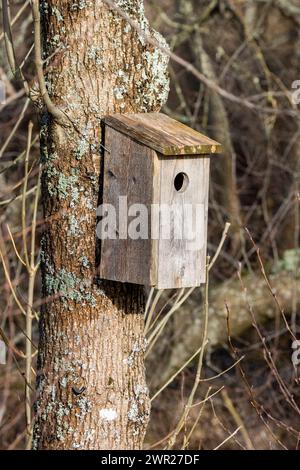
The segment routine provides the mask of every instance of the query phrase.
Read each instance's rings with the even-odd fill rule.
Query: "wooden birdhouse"
[[[222,150],[220,144],[161,113],[149,113],[147,114],[113,115],[105,118],[105,139],[103,197],[100,226],[101,250],[100,276],[104,279],[151,286],[161,289],[191,287],[205,283],[207,239],[207,225],[210,157]]]

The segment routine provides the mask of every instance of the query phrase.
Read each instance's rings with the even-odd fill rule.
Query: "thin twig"
[[[25,91],[29,96],[29,86],[19,66],[16,64],[15,53],[11,28],[10,11],[9,0],[2,0],[3,20],[3,24],[4,36],[6,51],[8,62],[12,72],[15,77],[19,76],[22,80]]]
[[[186,421],[193,404],[194,398],[200,382],[205,348],[208,342],[207,333],[208,335],[208,313],[209,305],[208,301],[209,283],[208,269],[210,261],[208,256],[207,260],[206,269],[205,299],[204,304],[204,324],[203,329],[202,344],[200,352],[199,357],[196,374],[193,387],[184,409],[183,413],[176,427],[173,432],[172,436],[168,442],[168,449],[171,449],[174,445],[176,441],[177,437],[180,432]]]
[[[221,239],[221,240],[214,256],[208,268],[208,272],[211,270],[215,263],[222,249],[227,237],[229,229],[231,225],[228,221],[225,225]]]
[[[183,67],[209,88],[217,93],[224,98],[254,111],[260,111],[271,114],[285,114],[294,116],[298,114],[297,111],[289,110],[280,110],[269,107],[261,107],[254,104],[248,99],[240,98],[224,89],[215,82],[208,78],[190,63],[171,51],[168,47],[162,45],[148,33],[143,30],[137,21],[133,20],[122,8],[116,5],[114,1],[110,0],[103,0],[111,9],[115,11],[132,26],[141,37],[149,44],[160,50],[174,61]]]
[[[11,27],[15,24],[22,14],[29,4],[30,2],[30,0],[26,0],[24,4],[22,5],[18,11],[15,16],[10,23]],[[5,36],[5,35],[3,31],[0,35],[0,42],[2,41]]]
[[[151,402],[155,400],[160,393],[171,383],[173,382],[173,381],[188,365],[199,353],[202,347],[202,345],[187,361],[183,364],[169,380],[155,393],[151,399]]]
[[[66,117],[64,113],[57,107],[53,103],[49,96],[46,85],[43,70],[42,52],[41,43],[41,26],[40,15],[39,0],[32,0],[32,10],[34,26],[34,34],[35,56],[35,63],[40,91],[41,96],[46,106],[48,111],[57,121],[62,122],[66,122]]]
[[[28,178],[29,156],[31,144],[32,136],[33,123],[30,121],[28,125],[28,129],[27,144],[25,156],[25,172],[23,188],[22,195],[22,209],[21,214],[22,224],[22,228],[23,246],[26,265],[28,270],[30,266],[28,254],[26,235],[26,198]]]
[[[231,434],[221,443],[216,447],[212,450],[217,450],[219,449],[240,431],[241,427],[239,427]]]
[[[18,119],[15,124],[12,130],[0,150],[0,158],[2,157],[6,149],[18,128],[23,119],[25,115],[25,113],[29,105],[30,101],[28,98],[25,101],[25,103]]]
[[[228,394],[226,389],[224,389],[221,393],[226,407],[231,415],[237,426],[239,426],[242,435],[248,450],[254,450],[254,447],[251,440],[246,428],[242,420],[233,403]]]

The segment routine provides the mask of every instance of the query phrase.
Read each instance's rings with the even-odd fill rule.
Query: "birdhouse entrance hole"
[[[189,179],[186,173],[182,172],[181,172],[177,174],[174,180],[174,186],[177,192],[184,192],[187,188],[189,183]]]

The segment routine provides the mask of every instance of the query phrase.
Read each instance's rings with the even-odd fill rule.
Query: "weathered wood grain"
[[[161,114],[150,113],[133,115],[115,115],[106,119],[106,133],[104,163],[104,189],[103,200],[104,204],[110,204],[115,208],[117,216],[116,238],[102,239],[100,274],[101,278],[122,282],[154,286],[159,289],[183,288],[197,286],[205,283],[209,178],[210,152],[220,150],[219,144],[171,119]],[[140,220],[139,230],[144,229],[144,237],[133,236],[128,229],[140,213],[128,213],[134,204],[136,210],[145,209],[145,217]],[[125,226],[120,225],[119,212],[120,199],[127,198],[123,211]],[[174,183],[180,174],[182,187]],[[184,155],[188,147],[189,153]],[[164,153],[158,152],[159,147]],[[201,153],[193,154],[196,150]],[[166,153],[173,152],[173,156]]]
[[[198,286],[205,282],[205,272],[207,237],[208,188],[209,184],[209,169],[210,161],[209,157],[192,157],[188,159],[181,157],[167,159],[160,158],[161,178],[160,199],[161,205],[165,204],[174,209],[171,219],[171,238],[164,240],[164,226],[170,223],[161,213],[160,222],[160,237],[158,245],[158,259],[157,288],[162,289]],[[188,182],[185,190],[181,192],[175,189],[174,184],[175,177],[180,173],[187,175]],[[176,227],[182,225],[182,220],[184,220],[186,232],[181,239],[176,239]],[[186,205],[191,205],[193,212],[193,220],[187,220],[184,212]],[[196,209],[199,213],[199,223],[197,228],[195,222]],[[186,235],[190,236],[194,233],[197,237],[189,239]]]
[[[161,113],[141,113],[139,114],[129,114],[125,115],[117,114],[111,116],[107,116],[104,121],[106,125],[112,127],[122,133],[129,136],[135,141],[143,144],[165,156],[215,154],[221,152],[221,145],[215,141],[209,138],[181,123]]]
[[[158,202],[160,186],[159,182],[158,157],[153,150],[137,143],[128,137],[107,126],[105,146],[107,150],[104,157],[104,181],[103,204],[113,204],[117,213],[117,228],[116,239],[109,239],[101,241],[101,253],[100,276],[106,279],[144,285],[156,285],[156,251],[157,241],[151,241],[150,232],[150,224],[151,204]],[[120,196],[127,196],[127,203],[128,209],[134,204],[144,204],[148,211],[148,239],[132,239],[127,236],[127,227],[121,227],[119,223],[119,208]],[[128,219],[128,226],[135,217],[131,215]]]

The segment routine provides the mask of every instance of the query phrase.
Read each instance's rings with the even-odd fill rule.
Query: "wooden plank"
[[[161,167],[161,204],[173,205],[175,208],[173,220],[173,231],[170,239],[163,239],[165,226],[169,224],[169,219],[162,214],[160,218],[160,237],[158,251],[158,271],[157,288],[162,289],[198,286],[205,282],[206,272],[205,267],[206,261],[208,197],[209,173],[209,167],[210,161],[209,157],[203,158],[192,157],[188,159],[182,158],[160,159]],[[182,240],[174,238],[176,234],[175,228],[184,216],[184,204],[191,204],[194,208],[198,207],[201,219],[197,232],[199,238],[197,243],[196,243],[184,236]],[[178,192],[174,186],[175,177],[180,173],[184,173],[188,179],[185,191]],[[196,228],[194,224],[195,220],[192,227],[185,226],[191,234]]]
[[[107,150],[104,157],[104,182],[103,203],[112,204],[116,209],[118,216],[120,196],[127,196],[127,203],[128,209],[134,204],[144,204],[148,210],[148,225],[150,233],[150,204],[159,198],[159,183],[158,158],[156,152],[144,146],[133,141],[128,137],[111,128],[107,127],[105,137],[105,146]],[[118,232],[116,240],[106,239],[101,242],[101,253],[100,274],[101,278],[122,282],[134,283],[144,285],[156,285],[156,258],[157,243],[152,243],[148,232],[148,239],[135,239],[126,238],[126,229],[119,226],[119,217],[117,217]],[[129,225],[135,217],[129,217]]]
[[[150,274],[150,286],[157,286],[158,264],[158,258],[159,236],[159,211],[158,213],[152,210],[154,206],[159,207],[160,201],[161,174],[160,167],[160,162],[157,153],[153,151],[153,155],[152,159],[153,165],[152,169],[153,173],[151,207],[149,207],[150,219],[150,223],[151,227],[149,235],[151,240],[151,251]],[[158,237],[154,237],[155,233],[157,233]]]
[[[106,116],[105,121],[106,125],[111,127],[128,136],[129,136],[137,142],[145,145],[165,156],[184,155],[199,155],[220,153],[222,150],[220,144],[183,124],[161,113],[142,113],[138,114],[116,115]]]

